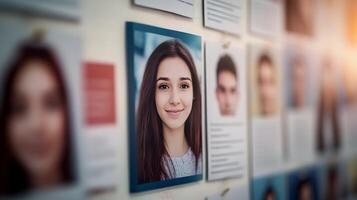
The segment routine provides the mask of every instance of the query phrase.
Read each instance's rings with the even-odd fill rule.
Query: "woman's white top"
[[[195,156],[190,147],[187,152],[182,156],[178,157],[170,157],[166,156],[165,163],[165,167],[168,174],[172,173],[171,177],[169,178],[178,178],[183,177],[190,176],[203,173],[202,172],[202,162],[201,155],[198,160],[199,162],[196,170],[196,161]],[[171,165],[170,159],[171,158],[172,163]]]

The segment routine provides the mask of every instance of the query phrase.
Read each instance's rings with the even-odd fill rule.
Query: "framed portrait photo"
[[[130,192],[144,191],[197,181],[202,179],[202,95],[201,83],[202,71],[202,50],[201,37],[196,35],[145,25],[127,21],[126,26],[128,89],[129,140],[130,164]]]

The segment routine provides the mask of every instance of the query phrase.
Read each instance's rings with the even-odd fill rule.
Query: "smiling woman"
[[[140,96],[137,113],[137,142],[138,182],[139,184],[176,178],[190,176],[202,173],[201,147],[201,95],[199,81],[193,59],[188,50],[178,40],[167,40],[159,45],[152,53],[147,61],[140,92]]]

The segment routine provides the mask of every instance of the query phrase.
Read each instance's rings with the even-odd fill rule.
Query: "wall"
[[[261,42],[275,45],[278,49],[282,50],[284,41],[289,40],[310,45],[310,47],[320,50],[333,51],[340,58],[356,60],[356,50],[346,46],[343,29],[344,25],[343,20],[343,1],[327,1],[337,4],[333,7],[337,10],[331,18],[326,19],[320,5],[324,0],[318,0],[317,21],[319,25],[317,39],[309,39],[296,36],[287,36],[282,29],[280,36],[274,39],[256,37],[248,32],[248,1],[244,0],[243,19],[245,23],[244,32],[238,37],[222,33],[203,27],[203,20],[202,1],[196,0],[195,18],[189,19],[165,12],[134,6],[130,0],[107,0],[103,1],[93,0],[81,0],[81,18],[80,22],[63,21],[55,19],[47,19],[40,17],[31,17],[7,12],[1,13],[0,18],[33,23],[39,26],[44,26],[61,29],[81,35],[83,40],[83,61],[92,61],[107,62],[115,64],[117,113],[117,121],[115,125],[84,129],[83,134],[99,134],[106,132],[114,135],[118,141],[118,156],[117,161],[119,168],[118,180],[116,189],[111,191],[91,196],[92,200],[107,199],[132,199],[136,200],[143,199],[203,199],[207,196],[221,193],[225,188],[248,186],[248,179],[241,180],[235,179],[211,182],[204,180],[198,182],[152,191],[135,194],[129,194],[128,132],[127,109],[127,92],[126,63],[125,54],[126,50],[125,43],[125,21],[131,21],[201,35],[204,41],[230,41],[243,46],[253,42]],[[204,154],[204,164],[206,159]]]

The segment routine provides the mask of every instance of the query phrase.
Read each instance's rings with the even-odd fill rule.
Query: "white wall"
[[[109,132],[117,135],[118,141],[118,160],[119,170],[118,185],[115,190],[108,192],[92,196],[91,199],[153,199],[157,200],[176,199],[203,199],[207,196],[221,193],[224,189],[248,184],[248,179],[241,180],[237,179],[233,179],[213,182],[207,182],[205,179],[198,182],[152,191],[135,194],[129,194],[128,132],[127,109],[127,93],[125,31],[125,21],[132,21],[196,34],[202,36],[204,41],[231,41],[244,46],[252,42],[263,42],[274,44],[279,48],[283,47],[283,43],[287,38],[283,29],[281,32],[281,36],[273,40],[252,36],[248,31],[247,16],[248,0],[244,0],[243,21],[245,22],[244,31],[239,37],[225,34],[209,29],[203,27],[203,21],[202,0],[196,0],[195,18],[191,19],[160,11],[134,6],[130,0],[81,0],[81,20],[79,23],[38,17],[30,17],[17,14],[7,13],[1,13],[0,17],[33,23],[39,26],[45,26],[63,29],[83,35],[83,51],[84,61],[94,61],[114,63],[116,79],[117,123],[112,126],[106,126],[84,130],[95,134],[99,134],[103,132]],[[316,49],[327,50],[331,50],[339,56],[351,59],[355,56],[357,51],[346,47],[343,37],[344,33],[336,30],[343,30],[343,21],[341,22],[340,18],[343,14],[343,3],[338,3],[336,10],[341,6],[340,12],[333,12],[338,16],[327,21],[321,12],[317,12],[317,21],[327,26],[319,27],[318,36],[315,40],[290,36],[288,38],[299,43],[305,43]],[[320,4],[326,0],[318,0],[319,5]],[[206,159],[204,154],[204,164]],[[319,9],[324,8],[320,5]]]

